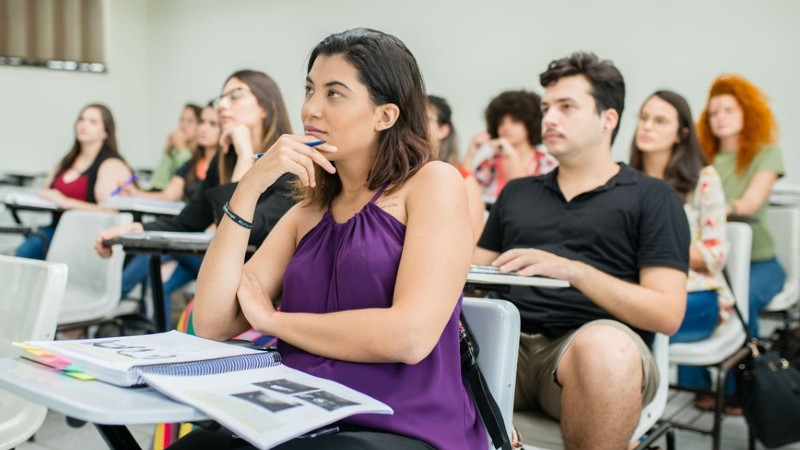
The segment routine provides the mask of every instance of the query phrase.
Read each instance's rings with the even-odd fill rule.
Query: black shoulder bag
[[[783,358],[776,348],[767,349],[749,334],[747,326],[737,307],[736,312],[747,333],[748,340],[746,345],[750,350],[750,354],[741,366],[742,370],[742,388],[744,399],[744,414],[748,422],[751,433],[768,448],[780,446],[800,441],[800,428],[798,420],[800,416],[800,371],[791,365],[787,359]]]

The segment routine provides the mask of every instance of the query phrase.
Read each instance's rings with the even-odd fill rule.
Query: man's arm
[[[667,267],[649,267],[640,270],[640,284],[634,284],[618,279],[582,262],[566,259],[544,251],[532,249],[511,249],[489,263],[500,266],[501,273],[517,270],[517,274],[525,276],[539,275],[565,280],[599,306],[621,321],[639,329],[671,335],[677,332],[683,319],[686,305],[686,274],[679,270]],[[475,262],[480,256],[484,262],[489,255],[488,250],[477,248],[473,258]]]

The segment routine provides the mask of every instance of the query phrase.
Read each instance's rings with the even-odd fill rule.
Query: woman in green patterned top
[[[766,212],[769,196],[774,182],[784,174],[782,156],[776,145],[777,135],[777,124],[765,96],[760,89],[744,78],[736,75],[724,75],[717,78],[710,89],[707,105],[698,122],[698,135],[708,160],[712,162],[721,177],[726,198],[728,216],[746,217],[752,228],[753,234],[750,275],[749,312],[749,326],[752,336],[758,336],[758,314],[784,286],[785,272],[775,257],[774,240],[766,222]]]

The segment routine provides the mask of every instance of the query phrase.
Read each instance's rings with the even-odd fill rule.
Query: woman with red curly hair
[[[765,220],[767,202],[774,182],[784,174],[782,156],[776,145],[777,125],[773,114],[762,91],[746,79],[736,75],[723,75],[716,79],[710,89],[707,106],[700,116],[697,128],[699,138],[707,158],[720,173],[727,202],[727,212],[729,216],[743,216],[749,219],[753,233],[750,275],[749,312],[749,327],[752,335],[758,336],[758,314],[784,286],[785,272],[775,257],[774,240]]]

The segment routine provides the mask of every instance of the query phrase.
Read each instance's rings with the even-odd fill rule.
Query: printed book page
[[[212,375],[193,376],[189,383],[185,377],[143,374],[147,384],[171,398],[199,409],[259,449],[266,449],[354,414],[371,413],[393,414],[389,406],[370,397],[335,382],[310,375],[282,365],[271,367]]]
[[[53,353],[69,361],[74,367],[94,376],[101,380],[120,385],[138,385],[139,375],[129,370],[133,367],[208,360],[220,358],[264,353],[262,351],[205,339],[175,331],[164,333],[136,336],[60,341],[35,341],[23,343],[27,346]],[[40,357],[32,359],[48,364]],[[33,351],[23,347],[30,354],[37,356]]]

